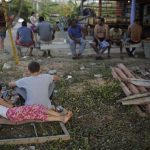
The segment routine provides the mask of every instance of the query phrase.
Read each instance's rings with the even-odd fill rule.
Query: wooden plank
[[[25,138],[11,139],[4,139],[0,140],[0,145],[4,145],[4,144],[6,145],[11,144],[15,145],[16,144],[37,144],[44,143],[49,141],[58,140],[60,139],[65,141],[70,140],[70,136],[68,131],[67,130],[65,126],[62,122],[59,122],[60,125],[62,130],[63,130],[64,134],[60,135],[50,136],[38,137],[37,133],[36,136],[37,137],[33,137],[27,138],[29,137]]]
[[[118,64],[118,66],[124,73],[124,75],[125,73],[127,77],[130,78],[136,78],[134,76],[128,68],[123,64]],[[141,93],[146,92],[147,92],[147,89],[144,87],[140,86],[139,88],[139,86],[137,87]]]
[[[70,136],[68,131],[67,130],[65,126],[61,121],[60,124],[60,125],[65,135],[66,135]]]
[[[139,86],[148,87],[146,88],[150,87],[150,80],[138,79],[132,78],[128,78],[127,81],[137,86]]]
[[[127,85],[132,93],[135,94],[139,94],[140,93],[136,86],[130,83],[127,83]],[[120,68],[115,68],[115,72],[117,72],[117,73],[121,79],[126,80],[127,78],[127,77]]]
[[[141,97],[143,98],[138,98],[130,100],[122,101],[122,104],[125,105],[139,105],[150,104],[150,97]]]
[[[124,91],[125,95],[128,96],[132,94],[128,87],[122,82],[121,83],[121,79],[117,74],[114,69],[115,68],[111,68],[113,77],[118,80],[119,80],[123,91]]]
[[[37,144],[44,143],[50,141],[58,140],[60,139],[66,141],[66,140],[70,140],[70,136],[68,135],[55,135],[57,136],[52,136],[38,137],[25,138],[15,139],[8,139],[0,140],[0,145],[4,145],[8,144],[6,145],[10,144],[8,145],[12,144],[10,145],[21,144]]]
[[[150,92],[142,94],[138,94],[132,95],[117,101],[118,102],[126,101],[136,99],[137,98],[150,97]]]
[[[36,123],[40,122],[42,121],[31,120],[19,122],[18,123],[16,122],[11,122],[10,120],[0,117],[0,124],[14,125],[20,125],[29,123],[38,122]],[[46,120],[45,122],[47,122]]]

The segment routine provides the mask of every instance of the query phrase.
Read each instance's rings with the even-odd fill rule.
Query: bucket
[[[150,41],[144,41],[144,48],[145,58],[150,58]]]

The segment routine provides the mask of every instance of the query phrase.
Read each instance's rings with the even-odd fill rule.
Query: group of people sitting
[[[116,45],[120,47],[120,51],[121,57],[123,57],[122,53],[123,47],[123,42],[127,41],[128,43],[132,44],[136,44],[141,42],[142,28],[139,23],[139,20],[136,19],[134,23],[128,27],[128,30],[127,35],[125,40],[124,35],[125,32],[121,29],[119,27],[117,24],[109,30],[109,27],[105,22],[104,18],[100,17],[98,17],[96,21],[96,24],[94,28],[94,32],[93,43],[89,43],[96,53],[96,59],[101,59],[103,54],[107,48],[108,50],[108,57],[110,57],[110,53],[111,45],[115,43]],[[33,12],[30,18],[31,28],[27,28],[27,24],[24,20],[22,23],[22,27],[20,27],[17,31],[16,41],[16,45],[23,46],[31,47],[31,49],[29,55],[32,56],[32,51],[34,43],[37,42],[37,32],[39,36],[39,41],[40,43],[45,42],[51,42],[53,38],[54,33],[54,29],[50,23],[44,20],[44,17],[39,17],[39,21],[37,24],[35,17],[36,14]],[[69,40],[70,49],[72,53],[72,58],[75,59],[81,58],[83,54],[85,49],[86,44],[85,35],[85,30],[84,26],[80,25],[78,21],[76,19],[72,19],[69,24],[68,30]],[[132,57],[134,56],[135,47],[131,51],[128,47],[126,50],[128,55]],[[80,45],[79,50],[79,52],[76,52],[76,45],[78,44]],[[51,56],[50,51],[49,49],[48,53],[48,56]],[[42,56],[46,56],[47,54],[45,51]],[[21,56],[21,49],[20,51],[18,46],[18,49]]]
[[[130,25],[128,28],[128,33],[127,31],[128,36],[126,36],[126,39],[123,39],[124,33],[117,25],[112,28],[109,31],[109,26],[106,24],[105,23],[104,18],[99,17],[97,20],[97,22],[94,28],[94,39],[92,43],[91,42],[91,47],[95,50],[96,54],[96,59],[101,59],[103,54],[107,48],[108,50],[108,57],[110,57],[110,51],[111,45],[115,43],[117,45],[120,47],[120,53],[122,58],[123,42],[127,42],[130,44],[136,44],[141,42],[142,28],[140,24],[138,19],[135,20],[134,24]],[[86,43],[85,41],[84,28],[81,26],[79,24],[77,20],[73,19],[68,30],[68,33],[71,40],[70,41],[70,47],[72,54],[72,58],[75,59],[81,57],[84,51]],[[128,47],[126,50],[128,55],[132,57],[134,54],[135,49],[134,47],[131,51]],[[79,53],[76,52],[76,44],[80,44],[80,48]]]
[[[30,62],[28,66],[28,70],[25,74],[26,76],[16,81],[13,81],[9,83],[9,87],[14,89],[20,97],[19,100],[24,101],[23,106],[13,107],[12,101],[8,100],[6,100],[2,97],[1,99],[0,97],[0,116],[10,120],[11,121],[16,123],[24,121],[34,121],[32,120],[41,121],[60,121],[64,123],[66,123],[72,116],[72,112],[68,110],[65,114],[57,111],[52,107],[51,100],[54,88],[54,82],[60,79],[59,78],[59,77],[55,75],[43,74],[40,73],[40,66],[38,62]],[[1,93],[1,89],[0,87],[0,91]]]
[[[33,11],[32,14],[30,18],[30,21],[31,27],[27,27],[27,22],[25,21],[22,22],[22,26],[18,28],[16,38],[16,43],[19,54],[20,55],[22,55],[21,51],[21,47],[19,46],[30,47],[30,49],[29,56],[33,56],[32,52],[33,48],[38,41],[38,43],[43,42],[48,42],[52,41],[54,30],[52,26],[49,22],[45,21],[44,17],[42,16],[40,16],[38,21],[36,21],[36,15]],[[44,51],[43,56],[51,56],[51,55],[50,51]],[[39,40],[37,40],[37,33],[39,37]]]

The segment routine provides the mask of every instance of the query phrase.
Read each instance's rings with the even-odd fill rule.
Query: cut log
[[[128,68],[123,64],[118,64],[118,66],[124,73],[128,78],[136,78],[134,76]],[[146,92],[147,92],[146,88],[141,86],[136,87],[138,88],[141,93]]]
[[[122,101],[122,104],[125,105],[141,105],[150,104],[150,97],[141,97],[143,98],[139,98],[128,100]]]
[[[127,83],[127,85],[132,93],[133,94],[139,94],[140,92],[135,85],[131,84],[132,83]],[[118,74],[121,79],[126,80],[127,80],[127,76],[123,73],[121,69],[117,68],[115,68],[115,72]]]
[[[115,68],[111,68],[112,72],[112,74],[115,79],[120,81],[120,86],[121,84],[122,89],[126,96],[128,96],[132,94],[128,87],[122,82],[121,83],[121,79],[117,74],[114,69]]]
[[[150,97],[150,92],[142,94],[137,94],[129,96],[117,101],[118,102],[126,101],[136,99],[137,98]]]
[[[150,80],[138,79],[132,78],[128,78],[127,81],[137,86],[141,86],[145,87],[150,88]]]

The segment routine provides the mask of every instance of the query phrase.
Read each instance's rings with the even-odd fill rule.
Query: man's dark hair
[[[44,21],[44,17],[42,16],[39,17],[39,22],[40,22]]]
[[[103,22],[105,22],[105,19],[104,18],[100,16],[100,17],[97,18],[99,19]]]
[[[37,62],[33,61],[31,62],[30,62],[28,66],[28,70],[32,73],[35,73],[40,71],[40,64]]]
[[[31,16],[35,14],[35,12],[31,12]]]
[[[26,26],[27,28],[27,23],[28,22],[24,21],[22,22],[22,26]]]

